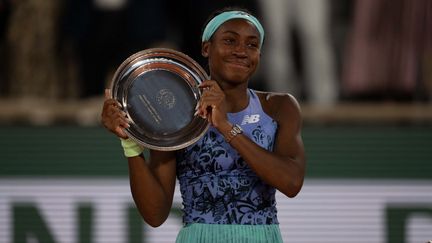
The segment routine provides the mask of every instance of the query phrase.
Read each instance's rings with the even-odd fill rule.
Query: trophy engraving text
[[[160,123],[162,119],[154,108],[149,101],[145,95],[139,95],[139,98],[147,109],[153,118],[156,122],[156,123],[160,124]]]

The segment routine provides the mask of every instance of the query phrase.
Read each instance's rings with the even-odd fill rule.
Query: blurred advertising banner
[[[176,235],[181,226],[180,197],[177,187],[173,208],[169,218],[160,228],[152,228],[144,223],[139,216],[131,198],[127,179],[29,179],[0,179],[0,242],[16,243],[21,242],[73,243],[108,242],[135,242],[168,243],[175,242]],[[351,243],[370,242],[407,242],[411,243],[426,242],[432,238],[432,181],[378,180],[322,180],[314,179],[307,181],[301,194],[296,199],[289,199],[278,193],[277,199],[281,232],[285,242],[347,242]]]

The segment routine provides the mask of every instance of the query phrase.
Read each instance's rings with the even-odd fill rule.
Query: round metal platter
[[[209,125],[207,121],[198,116],[194,116],[196,106],[201,96],[201,90],[196,86],[209,77],[201,66],[191,58],[183,53],[169,49],[159,48],[153,48],[139,52],[131,56],[120,65],[115,73],[111,83],[112,97],[120,103],[130,122],[130,127],[124,130],[130,137],[145,147],[157,150],[168,151],[181,149],[197,141],[206,131]]]

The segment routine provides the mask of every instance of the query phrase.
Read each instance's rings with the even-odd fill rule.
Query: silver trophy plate
[[[144,50],[134,54],[128,58],[119,66],[114,75],[111,84],[112,98],[118,101],[130,122],[130,127],[125,130],[129,137],[145,147],[156,150],[168,151],[181,149],[197,141],[206,131],[209,125],[207,121],[198,116],[194,116],[196,106],[201,96],[201,90],[196,86],[203,81],[208,80],[208,76],[202,67],[191,58],[183,53],[169,49],[158,48]]]

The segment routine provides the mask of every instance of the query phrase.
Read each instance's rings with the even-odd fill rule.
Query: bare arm
[[[276,137],[274,151],[268,151],[262,148],[244,134],[238,135],[229,142],[239,153],[242,157],[261,179],[274,187],[289,197],[295,197],[302,187],[305,173],[305,155],[304,148],[301,136],[302,121],[299,106],[297,102],[292,96],[279,94],[271,96],[266,100],[264,105],[272,112],[271,116],[277,121],[279,126]],[[204,117],[225,136],[229,133],[233,125],[227,119],[226,111],[227,109],[226,96],[215,81],[205,81],[200,86],[207,88],[202,96],[197,114]]]
[[[129,157],[128,160],[130,183],[131,190],[134,201],[141,215],[148,224],[154,227],[161,225],[168,217],[172,203],[175,186],[176,171],[175,158],[175,152],[150,151],[150,157],[147,162],[144,157],[140,156]],[[106,91],[105,100],[101,117],[102,123],[106,129],[121,138],[126,139],[127,137],[123,129],[129,126],[124,113],[119,108],[119,104],[114,100],[110,98],[109,91]]]
[[[145,161],[143,157],[139,156],[128,158],[130,185],[133,198],[136,205],[141,215],[147,223],[154,227],[160,226],[168,217],[172,204],[175,185],[176,170],[175,163],[175,157],[173,152],[150,151],[150,162]]]
[[[289,197],[295,197],[302,187],[305,173],[305,155],[304,148],[301,136],[301,117],[299,107],[296,101],[291,96],[285,96],[281,97],[277,97],[279,110],[276,119],[279,125],[276,137],[274,152],[267,151],[256,144],[246,136],[242,134],[231,140],[230,144],[234,147],[249,165],[257,174],[261,178],[266,182],[276,188]],[[228,130],[224,126],[219,129],[225,135],[230,128],[228,125]]]

